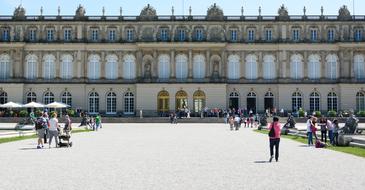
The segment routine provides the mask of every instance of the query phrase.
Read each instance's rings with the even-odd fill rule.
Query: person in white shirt
[[[51,148],[51,145],[53,137],[55,137],[56,146],[55,146],[57,149],[58,145],[58,123],[57,114],[55,113],[53,113],[52,117],[49,121],[50,125],[49,130],[49,148]]]
[[[307,122],[306,121],[307,129],[308,145],[308,146],[313,145],[313,135],[311,127],[313,125],[312,120],[312,119],[309,115]]]

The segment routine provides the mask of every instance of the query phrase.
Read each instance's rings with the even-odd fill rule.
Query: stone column
[[[104,79],[106,78],[105,69],[106,63],[105,65],[105,60],[106,54],[105,56],[106,52],[104,51],[102,51],[101,54],[100,70],[100,79]]]
[[[275,72],[276,74],[274,79],[277,79],[281,78],[282,74],[280,73],[281,69],[280,70],[281,66],[282,65],[279,65],[281,61],[280,60],[280,52],[278,51],[276,51],[275,60],[274,59],[275,68],[276,72]],[[279,101],[276,101],[273,103],[277,102]],[[276,100],[278,100],[277,98]],[[278,107],[278,104],[277,105]]]
[[[124,58],[123,58],[124,56],[124,52],[120,51],[122,52],[119,52],[119,56],[117,57],[119,57],[118,62],[118,73],[117,71],[118,75],[118,79],[122,79],[123,77],[123,66]]]
[[[209,78],[211,76],[210,63],[210,49],[206,51],[206,78]]]
[[[320,78],[324,78],[322,79],[326,78],[326,53],[325,51],[321,51],[320,54],[321,62],[320,60],[321,66],[321,71],[320,76],[321,74]]]
[[[138,50],[136,53],[136,57],[137,57],[136,61],[137,69],[137,78],[139,78],[143,77],[142,73],[143,55],[142,50]]]
[[[241,52],[240,67],[240,78],[244,78],[246,77],[245,70],[245,52],[243,51]]]
[[[290,76],[290,61],[291,63],[290,57],[292,53],[290,52],[289,54],[288,52],[284,50],[283,53],[283,58],[287,61],[284,61],[282,65],[285,72],[284,71],[284,76],[282,77],[286,78],[290,78],[291,74]]]
[[[171,53],[170,58],[170,78],[175,78],[175,51],[176,50],[172,49],[170,55]]]
[[[190,48],[189,50],[188,65],[188,78],[192,78],[193,76],[193,70],[192,55],[192,51]]]
[[[308,61],[308,53],[309,52],[305,51],[303,53],[303,68],[304,66],[303,70],[304,74],[303,72],[303,78],[308,78],[309,74],[308,76],[308,66],[307,61],[308,63],[307,59]]]
[[[56,66],[55,70],[56,68],[55,74],[55,78],[57,78],[55,79],[60,78],[61,74],[60,71],[61,73],[60,68],[60,63],[61,65],[60,58],[60,53],[58,50],[56,53],[56,60],[55,65],[56,63],[55,67]]]
[[[152,64],[151,67],[151,77],[154,78],[158,76],[158,65],[157,67],[158,63],[158,55],[157,50],[154,50],[153,55],[153,62],[150,64]]]
[[[38,72],[36,77],[34,78],[39,78],[43,79],[43,53],[44,52],[40,51],[38,53],[38,64],[37,62],[38,66]]]
[[[227,77],[226,76],[227,66],[226,62],[227,64],[227,52],[223,50],[221,54],[221,64],[220,73],[221,71],[220,76],[223,78]]]
[[[257,64],[258,68],[257,69],[257,78],[259,79],[263,78],[263,71],[262,73],[263,69],[263,64],[262,66],[263,58],[263,53],[261,50],[259,53]]]

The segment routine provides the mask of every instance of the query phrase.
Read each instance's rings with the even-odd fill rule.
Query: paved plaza
[[[235,189],[353,189],[365,189],[365,159],[358,157],[325,149],[317,149],[283,138],[280,145],[281,151],[279,162],[268,163],[268,141],[267,136],[245,128],[239,131],[230,131],[226,125],[222,124],[104,124],[100,131],[94,132],[74,134],[72,138],[75,146],[71,148],[48,149],[36,150],[35,140],[29,140],[0,144],[1,154],[0,158],[1,178],[0,189],[45,189],[49,190],[58,189],[125,189],[172,190],[179,189],[183,190],[192,189],[206,190],[215,189],[220,190]]]

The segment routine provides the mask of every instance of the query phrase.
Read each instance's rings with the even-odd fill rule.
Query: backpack
[[[275,137],[275,131],[273,123],[272,126],[268,134],[269,137]]]
[[[36,122],[35,121],[35,126],[36,130],[43,129],[45,124],[44,119],[42,118],[38,118]]]

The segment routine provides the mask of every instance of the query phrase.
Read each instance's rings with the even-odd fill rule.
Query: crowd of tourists
[[[81,122],[79,126],[79,127],[84,126],[85,126],[89,129],[93,130],[94,131],[98,131],[98,129],[102,128],[102,125],[101,118],[100,114],[99,114],[94,117],[95,116],[91,116],[83,112],[80,113],[81,118]]]
[[[328,139],[330,144],[337,146],[338,144],[338,136],[340,127],[337,119],[333,119],[333,120],[324,117],[318,118],[314,116],[308,116],[307,123],[306,121],[307,130],[306,128],[308,141],[308,146],[312,146],[314,145],[317,147],[322,147],[326,146],[327,140]],[[320,141],[316,133],[318,129],[319,129],[321,133],[321,136]],[[315,139],[315,144],[313,144],[313,136]]]

